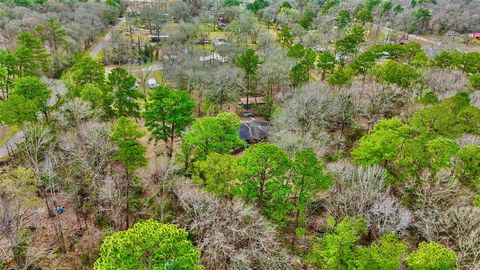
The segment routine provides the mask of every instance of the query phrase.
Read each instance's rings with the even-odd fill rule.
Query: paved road
[[[22,141],[22,140],[24,136],[24,131],[20,131],[16,133],[10,138],[10,139],[4,146],[0,147],[0,159],[1,159],[7,156],[8,154],[13,152],[16,148],[16,144]]]
[[[95,46],[90,53],[91,58],[95,58],[101,50],[103,50],[104,47],[107,42],[111,39],[112,35],[112,33],[116,31],[126,22],[126,18],[120,18],[119,22],[111,28],[111,29]]]
[[[4,158],[14,151],[16,149],[16,145],[22,141],[24,136],[24,131],[19,131],[11,137],[6,144],[0,147],[0,159]],[[111,29],[95,46],[90,53],[90,56],[93,58],[97,56],[99,52],[104,49],[105,44],[112,38],[112,33],[116,31],[126,22],[126,18],[120,18],[119,22],[111,28]],[[53,105],[56,101],[57,97],[57,94],[61,95],[65,94],[67,89],[61,80],[52,80],[48,83],[52,91],[52,96],[48,103],[49,105]]]

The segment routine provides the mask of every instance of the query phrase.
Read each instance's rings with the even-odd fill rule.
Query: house
[[[243,122],[238,132],[240,138],[250,144],[266,141],[268,137],[269,131],[271,127],[271,123],[267,121],[258,119],[253,119]]]
[[[477,32],[473,33],[473,38],[479,40],[480,40],[480,32]]]
[[[218,61],[223,63],[226,62],[226,57],[224,57],[218,54],[214,53],[209,55],[203,56],[200,57],[200,62],[209,62],[214,61],[212,60]]]
[[[136,91],[138,88],[139,84],[136,80],[135,83],[132,87],[131,90],[132,90]]]
[[[223,30],[227,28],[229,24],[224,22],[221,22],[217,23],[217,29],[219,30]]]
[[[160,42],[165,40],[169,38],[171,36],[167,35],[149,35],[149,38],[150,42]]]
[[[149,88],[152,89],[158,87],[159,85],[156,80],[157,79],[152,78],[150,79],[148,79],[147,83]]]
[[[447,31],[445,35],[448,36],[459,36],[460,34],[458,32],[454,31],[450,30],[452,31]]]
[[[227,40],[224,38],[219,38],[213,41],[213,45],[214,47],[218,47],[223,45],[227,45],[229,44]]]
[[[197,42],[195,43],[198,45],[202,45],[202,46],[211,44],[211,41],[207,39],[202,39]]]
[[[322,53],[326,51],[326,50],[325,48],[318,45],[314,47],[314,50],[318,53]]]

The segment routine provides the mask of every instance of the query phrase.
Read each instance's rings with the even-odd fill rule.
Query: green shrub
[[[125,231],[118,231],[105,238],[100,248],[100,256],[94,265],[94,269],[98,270],[121,269],[164,269],[187,270],[204,270],[203,266],[199,264],[200,256],[200,251],[197,250],[188,239],[188,234],[184,229],[179,229],[176,225],[168,224],[162,224],[153,220],[148,220],[137,224]]]

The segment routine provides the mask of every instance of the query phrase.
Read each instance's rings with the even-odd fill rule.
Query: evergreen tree
[[[135,88],[135,83],[136,79],[123,68],[114,68],[108,76],[108,80],[105,84],[104,91],[104,97],[103,105],[104,111],[107,117],[123,117],[121,116],[130,117],[128,116],[138,117],[140,108],[136,100],[139,96],[139,94]]]
[[[146,111],[144,112],[145,124],[152,133],[152,137],[155,141],[162,140],[167,144],[168,140],[170,140],[170,144],[168,154],[170,158],[173,153],[173,148],[174,138],[180,135],[184,130],[193,120],[193,110],[195,105],[194,102],[188,93],[184,91],[170,89],[166,87],[159,87],[150,92],[149,99],[145,106]]]
[[[117,153],[114,157],[114,160],[119,161],[122,165],[124,167],[126,180],[126,229],[130,226],[129,218],[130,216],[130,199],[131,179],[132,175],[136,169],[145,165],[146,161],[145,155],[146,151],[146,147],[142,145],[139,139],[144,136],[144,132],[139,129],[138,125],[124,117],[120,117],[110,129],[110,140],[116,143],[118,147]]]

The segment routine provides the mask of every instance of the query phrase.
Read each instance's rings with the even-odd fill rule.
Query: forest
[[[0,0],[0,270],[78,269],[252,270],[480,270],[480,0],[40,0]]]

